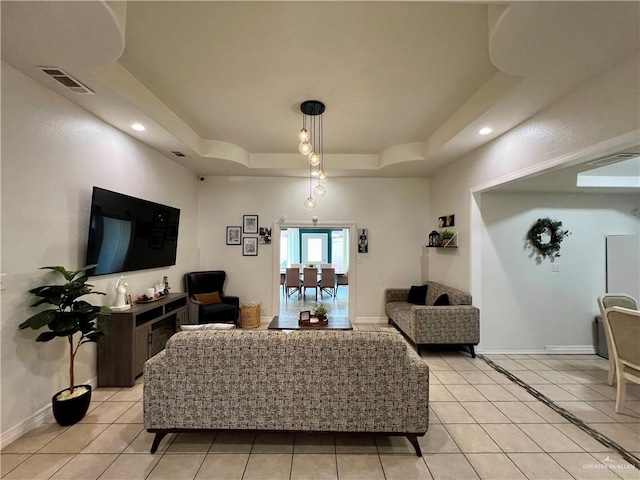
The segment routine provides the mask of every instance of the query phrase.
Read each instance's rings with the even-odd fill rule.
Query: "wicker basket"
[[[260,323],[260,304],[249,304],[245,305],[240,305],[240,328],[255,328],[259,327]]]

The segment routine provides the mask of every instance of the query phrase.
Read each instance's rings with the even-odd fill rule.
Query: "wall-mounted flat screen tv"
[[[89,271],[89,275],[102,275],[175,265],[177,248],[180,213],[179,209],[96,187],[93,191],[87,247],[86,264],[97,264],[96,268]]]

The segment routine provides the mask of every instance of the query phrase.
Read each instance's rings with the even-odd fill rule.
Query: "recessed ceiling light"
[[[138,131],[144,131],[146,130],[145,126],[139,123],[135,123],[131,125],[131,127],[132,129]]]
[[[487,135],[493,132],[493,129],[492,129],[488,127],[483,127],[485,128],[480,129],[478,133],[481,135]]]

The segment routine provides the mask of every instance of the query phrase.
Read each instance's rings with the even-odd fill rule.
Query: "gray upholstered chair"
[[[188,303],[190,320],[198,324],[211,323],[232,323],[237,325],[239,310],[239,297],[224,295],[223,288],[226,277],[226,271],[200,271],[185,274],[185,284],[188,295]],[[219,294],[220,303],[208,304],[197,299],[195,295],[208,294],[215,292]]]
[[[346,273],[342,274],[338,274],[336,275],[337,279],[336,284],[336,295],[337,297],[337,292],[340,285],[348,286],[349,284],[348,279],[348,275],[349,274]]]
[[[616,293],[607,293],[597,298],[597,300],[601,316],[604,323],[605,310],[612,307],[616,306],[630,309],[637,310],[637,301],[629,295]],[[615,374],[615,364],[613,356],[611,352],[612,348],[609,334],[605,328],[605,334],[609,359],[608,385],[613,385]]]
[[[285,300],[289,298],[292,293],[298,292],[300,295],[300,270],[296,267],[291,267],[286,269],[285,278],[285,283],[284,285],[286,292]]]
[[[318,294],[318,283],[317,276],[318,272],[317,268],[305,267],[303,271],[303,283],[302,281],[303,298],[306,293],[306,288],[313,288],[315,291],[315,295],[316,301]]]
[[[626,384],[628,380],[640,385],[640,311],[619,307],[606,308],[603,316],[604,323],[612,348],[609,352],[610,357],[614,358],[617,384],[615,410],[618,414],[623,412],[626,393]]]
[[[335,268],[321,268],[321,277],[319,285],[321,297],[323,291],[329,294],[335,298],[336,291],[336,287]]]

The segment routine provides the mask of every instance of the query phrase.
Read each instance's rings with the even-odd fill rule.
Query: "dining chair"
[[[282,291],[283,297],[285,294],[285,283],[286,273],[280,273],[280,284],[282,287]]]
[[[302,284],[303,294],[303,299],[305,296],[307,288],[313,288],[315,291],[315,295],[316,301],[318,294],[318,283],[317,276],[318,272],[317,268],[313,267],[305,267],[303,271],[303,280]]]
[[[626,294],[614,293],[607,293],[598,297],[597,301],[603,322],[604,322],[604,314],[605,310],[615,306],[637,310],[637,301],[632,297]],[[613,385],[615,374],[615,364],[612,353],[609,353],[609,361],[608,384]],[[605,334],[608,352],[611,352],[612,348],[609,334],[605,328]]]
[[[337,279],[336,284],[336,297],[337,295],[338,289],[340,285],[343,285],[348,286],[349,282],[348,281],[348,275],[349,274],[346,273],[342,274],[338,274],[336,275]]]
[[[300,295],[300,278],[299,269],[294,267],[290,267],[286,269],[285,278],[285,288],[286,292],[285,301],[290,297],[292,293],[298,292],[298,295]]]
[[[625,400],[627,380],[640,384],[640,311],[621,307],[615,306],[605,309],[604,322],[605,328],[610,336],[612,349],[608,354],[614,358],[616,373],[616,400],[615,409],[616,413],[623,413]]]
[[[335,298],[336,292],[336,287],[335,268],[321,268],[321,276],[319,285],[321,297],[323,291],[329,294]]]

